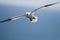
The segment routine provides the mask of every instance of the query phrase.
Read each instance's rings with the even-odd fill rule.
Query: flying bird
[[[37,22],[37,20],[38,18],[34,15],[36,12],[37,11],[40,9],[51,6],[59,3],[60,2],[55,2],[57,3],[54,3],[42,6],[30,12],[26,12],[25,14],[20,16],[21,15],[13,17],[12,17],[5,20],[1,21],[0,22],[1,23],[14,20],[25,17],[27,18],[32,22]]]

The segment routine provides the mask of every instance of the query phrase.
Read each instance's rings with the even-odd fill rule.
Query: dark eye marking
[[[35,17],[32,18],[35,19]]]

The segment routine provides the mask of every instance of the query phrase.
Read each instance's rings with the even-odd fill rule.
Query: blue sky
[[[19,19],[14,21],[10,21],[10,22],[2,23],[2,24],[0,24],[0,35],[1,35],[0,40],[60,40],[60,5],[58,4],[54,6],[51,6],[51,7],[45,8],[37,12],[36,13],[35,15],[38,16],[38,22],[35,23],[31,23],[29,20],[29,19],[26,18]],[[9,3],[7,0],[6,3],[8,2],[8,4],[5,4],[3,3],[4,0],[2,2],[0,2],[0,20],[3,20],[17,15],[23,15],[25,12],[34,10],[35,8],[40,7],[41,5],[39,6],[39,5],[37,2],[41,1],[41,3],[43,3],[44,6],[44,2],[45,4],[49,4],[51,2],[52,4],[53,2],[58,2],[56,0],[53,0],[53,2],[49,0],[48,2],[47,2],[47,0],[46,1],[41,1],[41,0],[38,1],[34,1],[34,0],[32,1],[32,0],[31,1],[29,0],[30,3],[28,3],[28,4],[26,2],[28,2],[27,0],[26,1],[22,0],[22,2],[21,3],[25,2],[26,4],[22,4],[22,5],[20,3],[16,3],[16,2],[15,3],[12,1],[12,4]],[[30,3],[32,2],[33,3],[33,1],[34,1],[34,3],[37,3],[38,4],[33,6],[33,4],[32,5]],[[28,4],[30,4],[30,6],[27,6]],[[21,0],[18,0],[18,1],[21,1]],[[19,6],[17,5],[20,4]],[[17,4],[15,5],[15,4]],[[1,0],[0,0],[1,1]],[[59,1],[59,0],[58,0]],[[46,2],[47,2],[47,3]],[[49,2],[49,3],[48,3]],[[14,3],[14,4],[13,3]],[[12,5],[13,4],[13,5]],[[26,4],[27,4],[27,5]]]

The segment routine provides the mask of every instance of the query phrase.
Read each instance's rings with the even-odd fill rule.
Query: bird
[[[37,11],[43,8],[47,7],[60,3],[60,2],[56,2],[54,3],[53,3],[41,6],[42,7],[37,8],[30,12],[27,12],[23,15],[15,16],[4,20],[0,21],[0,23],[2,23],[14,20],[19,19],[24,17],[28,18],[31,22],[37,22],[38,18],[38,17],[34,15]]]

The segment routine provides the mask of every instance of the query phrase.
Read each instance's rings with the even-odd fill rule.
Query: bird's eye
[[[35,17],[32,18],[35,19]]]

